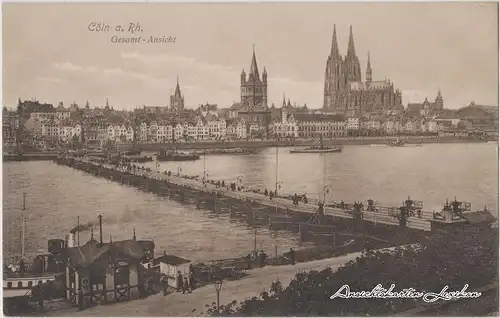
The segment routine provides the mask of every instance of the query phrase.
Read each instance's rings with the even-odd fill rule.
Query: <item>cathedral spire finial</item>
[[[371,82],[372,80],[372,71],[370,57],[370,51],[368,51],[367,67],[366,70],[366,80],[367,82]]]
[[[355,57],[356,55],[355,51],[354,38],[352,29],[352,25],[350,26],[350,30],[348,46],[347,56],[351,57]]]
[[[249,75],[257,79],[259,78],[259,73],[256,59],[255,50],[255,45],[253,45],[253,53],[251,65]]]
[[[339,57],[339,50],[337,40],[336,30],[336,26],[334,23],[334,26],[332,40],[331,54],[329,55],[333,58],[335,58]]]

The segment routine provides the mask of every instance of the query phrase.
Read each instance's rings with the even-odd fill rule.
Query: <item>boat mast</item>
[[[26,199],[27,193],[25,192],[23,192],[23,203],[21,215],[21,229],[22,233],[21,238],[21,259],[24,259],[25,249],[25,217],[26,203]]]
[[[276,180],[275,187],[275,196],[277,196],[278,184],[278,175],[279,169],[278,171],[279,159],[279,149],[277,145],[276,147],[276,171],[275,182]]]
[[[325,205],[326,197],[326,188],[325,190],[326,184],[326,177],[327,159],[327,153],[324,153],[324,159],[323,176],[323,202]]]
[[[77,220],[77,229],[76,227],[77,233],[77,245],[79,248],[80,244],[80,222],[79,224],[80,219],[78,215]]]
[[[206,179],[205,181],[206,177],[206,149],[204,149],[204,158],[203,156],[204,164],[203,180],[203,182],[205,185]]]

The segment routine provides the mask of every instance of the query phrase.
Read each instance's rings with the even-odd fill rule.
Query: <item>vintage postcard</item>
[[[498,3],[489,2],[197,3],[3,3],[2,169],[3,181],[3,315],[23,316],[498,316],[498,93]]]

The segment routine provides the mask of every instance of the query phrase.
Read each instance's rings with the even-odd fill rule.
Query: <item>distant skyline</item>
[[[45,4],[3,3],[3,106],[14,107],[19,97],[24,100],[33,98],[56,105],[61,102],[68,106],[75,101],[82,107],[88,99],[91,106],[104,106],[107,98],[114,109],[131,109],[145,105],[168,106],[178,78],[187,109],[209,102],[225,108],[240,100],[240,75],[243,68],[248,73],[254,44],[260,73],[266,67],[268,74],[268,103],[280,107],[284,96],[299,105],[306,103],[311,108],[322,108],[325,65],[330,49],[334,24],[336,28],[341,54],[346,55],[349,28],[352,24],[357,54],[361,62],[363,81],[369,50],[374,81],[389,79],[402,91],[404,107],[410,102],[422,102],[426,97],[433,102],[440,88],[446,108],[458,109],[474,101],[478,104],[498,105],[498,5],[494,3],[465,2],[461,3],[359,3],[232,3],[176,4],[170,3],[102,4],[98,3],[80,4],[49,3]],[[113,35],[132,37],[175,37],[175,43],[110,43]],[[139,24],[143,31],[133,34],[115,31],[116,25],[129,26],[130,22]],[[110,24],[110,32],[90,32],[89,25],[93,22]]]

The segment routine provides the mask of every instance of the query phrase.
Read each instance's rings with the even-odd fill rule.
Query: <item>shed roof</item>
[[[138,260],[145,256],[145,251],[151,248],[154,248],[154,243],[151,241],[123,240],[125,241],[118,241],[110,243],[96,244],[98,242],[87,242],[89,243],[82,246],[68,248],[68,263],[72,268],[87,267],[93,263],[106,253],[112,253],[115,255],[120,254],[125,255]]]
[[[192,261],[173,255],[167,255],[169,254],[156,258],[154,262],[155,264],[161,262],[171,265],[173,265],[175,266],[189,263]]]
[[[464,218],[470,223],[473,224],[488,224],[493,223],[497,220],[496,219],[489,211],[485,210],[484,211],[480,211],[463,213],[462,216]]]

